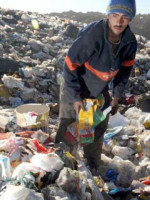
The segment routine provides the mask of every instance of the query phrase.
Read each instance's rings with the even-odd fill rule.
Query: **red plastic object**
[[[146,180],[142,182],[144,185],[150,185],[150,180]]]
[[[134,104],[135,104],[135,96],[133,95],[130,96],[125,98],[126,97],[124,97],[120,99],[119,100],[119,104],[129,105]]]
[[[54,148],[46,149],[43,145],[39,143],[37,139],[33,139],[32,141],[34,145],[35,146],[38,153],[51,153],[55,151]]]

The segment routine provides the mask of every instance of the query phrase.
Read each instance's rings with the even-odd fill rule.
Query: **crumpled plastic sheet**
[[[0,200],[7,200],[5,199],[10,200],[44,200],[43,194],[38,193],[33,190],[31,190],[21,186],[7,185],[7,186],[6,190],[0,193]]]

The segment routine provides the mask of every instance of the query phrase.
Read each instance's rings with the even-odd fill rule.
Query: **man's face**
[[[121,13],[112,13],[110,14],[109,14],[107,18],[108,18],[108,23],[109,27],[113,33],[113,34],[117,36],[121,35],[123,31],[124,31],[128,24],[129,24],[130,20],[128,16]]]

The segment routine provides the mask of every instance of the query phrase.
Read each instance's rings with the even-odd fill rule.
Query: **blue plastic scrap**
[[[105,173],[104,177],[104,180],[107,182],[111,182],[115,183],[119,174],[119,173],[113,170],[114,169],[110,169]]]

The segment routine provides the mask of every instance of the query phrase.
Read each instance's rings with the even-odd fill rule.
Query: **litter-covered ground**
[[[0,200],[26,200],[30,199],[35,200],[49,199],[56,200],[125,200],[146,200],[150,199],[150,95],[150,41],[141,36],[136,35],[138,43],[138,50],[136,56],[136,61],[128,84],[126,88],[125,96],[120,101],[119,113],[109,118],[109,126],[105,134],[102,159],[102,163],[99,171],[91,173],[83,160],[82,153],[82,148],[78,148],[81,161],[71,155],[67,146],[63,144],[55,145],[54,140],[58,125],[59,95],[59,85],[63,79],[61,75],[63,67],[64,58],[79,29],[85,25],[68,19],[61,19],[55,16],[43,15],[35,13],[25,13],[21,11],[5,10],[1,8],[0,17],[0,74],[1,78],[0,89],[0,185],[1,183],[0,196]],[[31,129],[30,125],[34,123],[38,116],[35,112],[27,113],[24,117],[28,123],[24,128],[18,127],[18,113],[15,108],[26,103],[41,103],[50,109],[46,116],[46,123]]]

